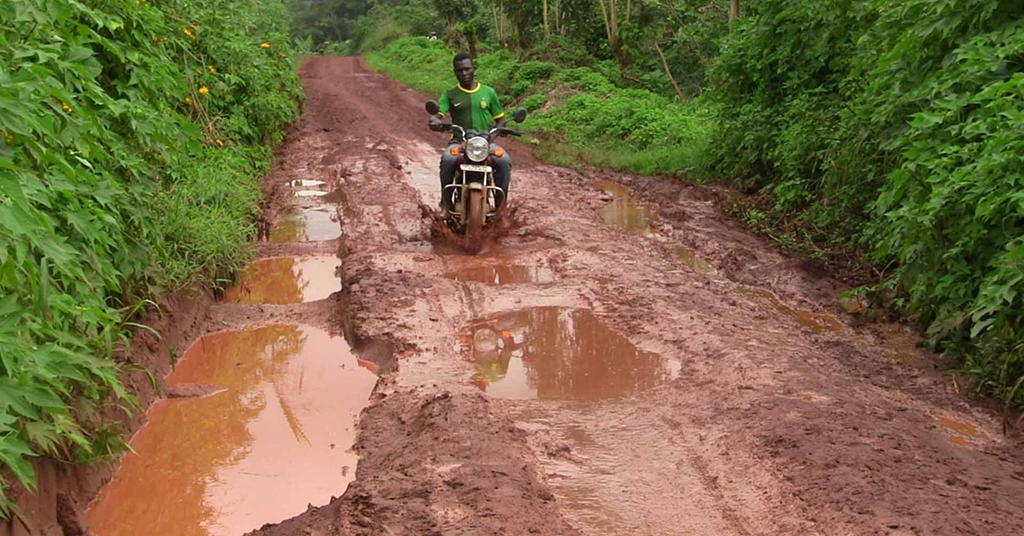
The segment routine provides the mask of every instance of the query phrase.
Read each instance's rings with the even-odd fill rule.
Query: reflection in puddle
[[[656,214],[652,208],[644,205],[638,205],[632,200],[629,189],[623,185],[612,181],[597,180],[593,183],[596,187],[613,196],[613,200],[607,205],[598,210],[605,222],[630,232],[639,233],[647,233],[650,229],[650,225],[656,218]]]
[[[528,399],[592,400],[624,396],[647,389],[671,379],[675,374],[671,363],[659,355],[637,350],[628,339],[607,327],[590,311],[551,307],[539,307],[498,315],[473,322],[460,336],[465,356],[476,362],[478,370],[473,382],[490,395],[499,398]]]
[[[340,265],[340,260],[334,257],[309,257],[295,258],[285,257],[258,260],[248,267],[237,284],[226,290],[224,298],[225,302],[247,304],[294,304],[321,300],[340,290],[342,286],[340,278],[334,273]]]
[[[697,272],[705,275],[715,273],[715,268],[708,262],[698,256],[695,251],[685,247],[686,246],[678,246],[676,249],[677,256],[683,263],[685,265]]]
[[[960,446],[968,446],[988,436],[972,423],[947,415],[936,415],[934,419],[943,427],[945,435],[949,438],[950,442]]]
[[[289,182],[289,186],[293,188],[321,189],[325,189],[327,184],[325,181],[313,180],[294,180]]]
[[[342,235],[341,227],[336,218],[336,209],[332,207],[317,207],[303,209],[295,213],[290,214],[282,218],[271,231],[270,242],[277,243],[318,241],[334,240]]]
[[[554,278],[552,270],[546,267],[524,266],[482,266],[469,268],[446,274],[446,278],[458,281],[500,285],[508,284],[531,283],[545,284],[553,282]]]
[[[325,191],[315,190],[303,190],[301,191],[297,191],[292,194],[296,197],[323,197],[329,194]]]
[[[780,313],[794,320],[802,326],[808,328],[817,334],[828,331],[841,331],[844,325],[836,318],[828,314],[793,309],[783,303],[772,293],[763,289],[741,287],[737,289],[737,293],[744,296],[758,298],[766,300]]]
[[[332,495],[340,495],[353,478],[357,456],[350,451],[355,437],[355,417],[366,404],[377,377],[358,366],[345,341],[315,328],[274,324],[242,331],[216,333],[202,338],[189,349],[175,371],[167,378],[169,385],[204,384],[224,389],[208,397],[164,400],[149,408],[148,423],[136,434],[117,474],[102,490],[88,517],[93,532],[99,536],[236,536],[265,524],[303,513],[308,504],[326,504]]]

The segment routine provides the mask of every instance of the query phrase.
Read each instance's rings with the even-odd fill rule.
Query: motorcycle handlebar
[[[492,138],[502,136],[511,136],[518,137],[523,135],[523,133],[509,128],[500,127],[492,129],[488,133],[488,138]],[[466,131],[459,125],[446,122],[439,125],[441,131],[454,131],[464,139],[466,138]]]

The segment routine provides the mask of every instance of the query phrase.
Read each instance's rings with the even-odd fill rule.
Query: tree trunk
[[[495,29],[497,36],[498,43],[500,47],[504,47],[504,41],[500,24],[498,13],[498,9],[496,6],[492,6],[492,13],[494,21]]]
[[[739,0],[730,0],[729,19],[729,32],[733,33],[735,24],[739,17],[739,9],[740,7]]]
[[[685,97],[673,75],[670,68],[657,40],[656,38],[654,41],[654,47],[661,60],[664,70],[674,88],[680,102],[685,102]]]
[[[543,26],[544,30],[545,38],[550,38],[549,14],[548,7],[548,0],[543,0],[542,4],[543,14]]]

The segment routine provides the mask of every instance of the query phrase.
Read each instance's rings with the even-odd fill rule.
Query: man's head
[[[453,60],[453,65],[456,77],[463,88],[469,89],[473,89],[475,70],[472,58],[470,54],[462,52],[456,55]]]

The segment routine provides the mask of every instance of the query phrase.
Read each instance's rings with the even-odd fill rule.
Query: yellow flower
[[[216,70],[213,66],[209,66],[207,67],[210,73],[215,74],[216,74],[217,71]]]
[[[267,49],[271,48],[272,45],[268,42],[264,42],[259,46],[262,48]]]
[[[193,33],[190,29],[186,28],[184,28],[182,32],[190,38],[195,39],[195,37]]]
[[[12,144],[14,140],[14,138],[11,134],[4,131],[0,131],[0,135],[2,135],[8,145]]]
[[[62,107],[65,112],[70,114],[71,113],[73,112],[73,108],[67,104],[66,103],[62,103]]]
[[[209,89],[205,86],[203,86],[199,88],[198,92],[203,95],[205,95],[209,93]]]
[[[189,105],[193,105],[193,101],[190,97],[186,97],[184,100],[185,103]]]
[[[197,68],[196,71],[195,69],[196,74],[201,74],[203,73],[202,69]]]
[[[224,147],[224,143],[222,140],[218,139],[216,139],[215,142],[216,143],[218,147]]]

